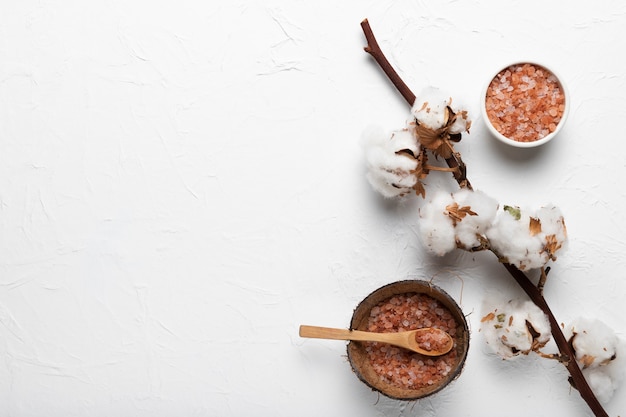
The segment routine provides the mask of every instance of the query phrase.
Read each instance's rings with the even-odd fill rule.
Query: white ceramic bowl
[[[570,97],[562,78],[553,70],[541,64],[531,61],[519,61],[502,67],[493,73],[483,88],[481,95],[481,113],[485,124],[494,137],[506,144],[516,147],[525,148],[530,148],[542,145],[550,141],[560,132],[566,121],[569,112],[570,102]],[[487,92],[491,83],[496,77],[501,72],[508,68],[525,64],[529,64],[535,67],[549,72],[555,77],[564,97],[564,108],[560,120],[553,131],[543,137],[530,141],[519,141],[506,136],[496,129],[489,117],[487,113],[486,103],[487,97]]]

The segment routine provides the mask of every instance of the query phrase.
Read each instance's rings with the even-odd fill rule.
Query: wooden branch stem
[[[361,22],[361,26],[366,38],[368,45],[363,49],[372,56],[390,80],[410,106],[414,104],[416,97],[409,87],[407,86],[389,62],[379,46],[367,19],[366,19]]]

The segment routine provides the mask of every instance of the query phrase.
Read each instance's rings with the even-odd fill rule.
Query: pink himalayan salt
[[[448,354],[437,357],[429,357],[387,344],[375,342],[367,342],[366,347],[368,358],[375,372],[386,382],[401,388],[410,389],[418,389],[441,382],[451,371],[455,365],[457,357],[455,349],[451,350]],[[407,331],[425,327],[436,327],[448,332],[453,338],[457,333],[457,323],[449,310],[436,300],[424,294],[408,293],[391,297],[372,308],[368,321],[367,331],[384,333],[389,332]],[[429,341],[436,344],[436,341]]]
[[[486,110],[488,118],[496,130],[508,138],[522,142],[530,142],[538,140],[546,136],[555,130],[562,117],[565,107],[565,95],[556,77],[546,69],[532,64],[525,63],[513,65],[503,70],[494,77],[487,89],[486,96]]]

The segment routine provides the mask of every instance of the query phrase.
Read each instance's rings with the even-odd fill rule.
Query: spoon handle
[[[370,341],[387,341],[390,335],[383,336],[379,336],[379,334],[354,330],[331,328],[315,326],[301,325],[300,328],[299,333],[301,337],[326,339],[341,340]]]

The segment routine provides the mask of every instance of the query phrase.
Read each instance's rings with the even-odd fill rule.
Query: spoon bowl
[[[299,331],[300,337],[342,340],[380,342],[385,343],[404,348],[423,355],[430,356],[440,356],[449,352],[454,347],[454,340],[448,333],[440,329],[434,328],[422,328],[409,331],[382,333],[342,329],[314,326],[301,325]]]

